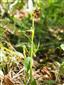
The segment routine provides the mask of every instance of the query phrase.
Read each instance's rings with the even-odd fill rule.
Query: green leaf
[[[24,65],[26,72],[28,72],[30,68],[30,65],[31,57],[26,57],[24,61]]]
[[[43,84],[41,85],[55,85],[57,83],[53,80],[44,80]]]
[[[4,30],[1,26],[0,29],[0,36],[1,38],[4,32]]]
[[[36,81],[37,80],[33,79],[31,85],[37,85]]]
[[[58,0],[48,0],[49,4],[53,3]]]
[[[64,62],[62,62],[60,68],[60,75],[64,75]]]
[[[60,46],[63,51],[64,49],[64,44],[61,44]]]

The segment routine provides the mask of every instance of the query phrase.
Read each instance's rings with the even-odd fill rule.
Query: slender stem
[[[26,48],[24,44],[23,49],[24,59],[26,59]]]
[[[26,49],[25,45],[24,44],[23,48],[24,60],[26,59],[26,51],[25,53]],[[27,73],[25,73],[26,77],[25,82],[24,80],[24,85],[26,85],[27,79]]]
[[[31,55],[30,68],[30,85],[32,82],[32,63],[33,51],[33,47],[34,41],[33,43],[34,37],[34,18],[31,14],[32,20],[32,26],[31,30],[32,30],[31,43]]]

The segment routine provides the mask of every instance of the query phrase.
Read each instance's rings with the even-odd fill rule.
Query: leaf
[[[13,2],[13,0],[2,0],[3,3],[9,2]]]
[[[48,0],[49,4],[53,3],[57,0]]]
[[[4,32],[4,30],[1,26],[0,29],[0,36],[1,38]]]
[[[57,83],[53,80],[44,80],[43,85],[55,85]]]
[[[35,78],[34,80],[33,78],[31,85],[37,85],[36,82]]]
[[[64,75],[64,62],[62,62],[60,68],[60,75]]]
[[[60,46],[63,51],[64,49],[64,44],[61,44]]]
[[[31,57],[27,57],[24,61],[24,66],[26,71],[28,72],[30,68],[30,65]]]

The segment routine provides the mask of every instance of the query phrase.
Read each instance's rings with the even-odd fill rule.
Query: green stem
[[[24,44],[23,49],[24,61],[26,58],[26,48]]]
[[[33,49],[34,41],[33,43],[34,37],[34,18],[31,14],[32,20],[32,29],[31,27],[32,32],[31,41],[31,55],[30,68],[30,85],[32,82],[32,61],[33,53]]]

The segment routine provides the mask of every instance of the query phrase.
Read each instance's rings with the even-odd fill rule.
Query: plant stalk
[[[30,68],[30,85],[31,85],[32,81],[32,65],[33,59],[32,61],[33,53],[33,49],[34,45],[33,47],[34,43],[34,40],[33,42],[34,38],[34,18],[32,14],[31,13],[32,21],[32,26],[31,30],[32,30],[31,43],[31,55]]]

